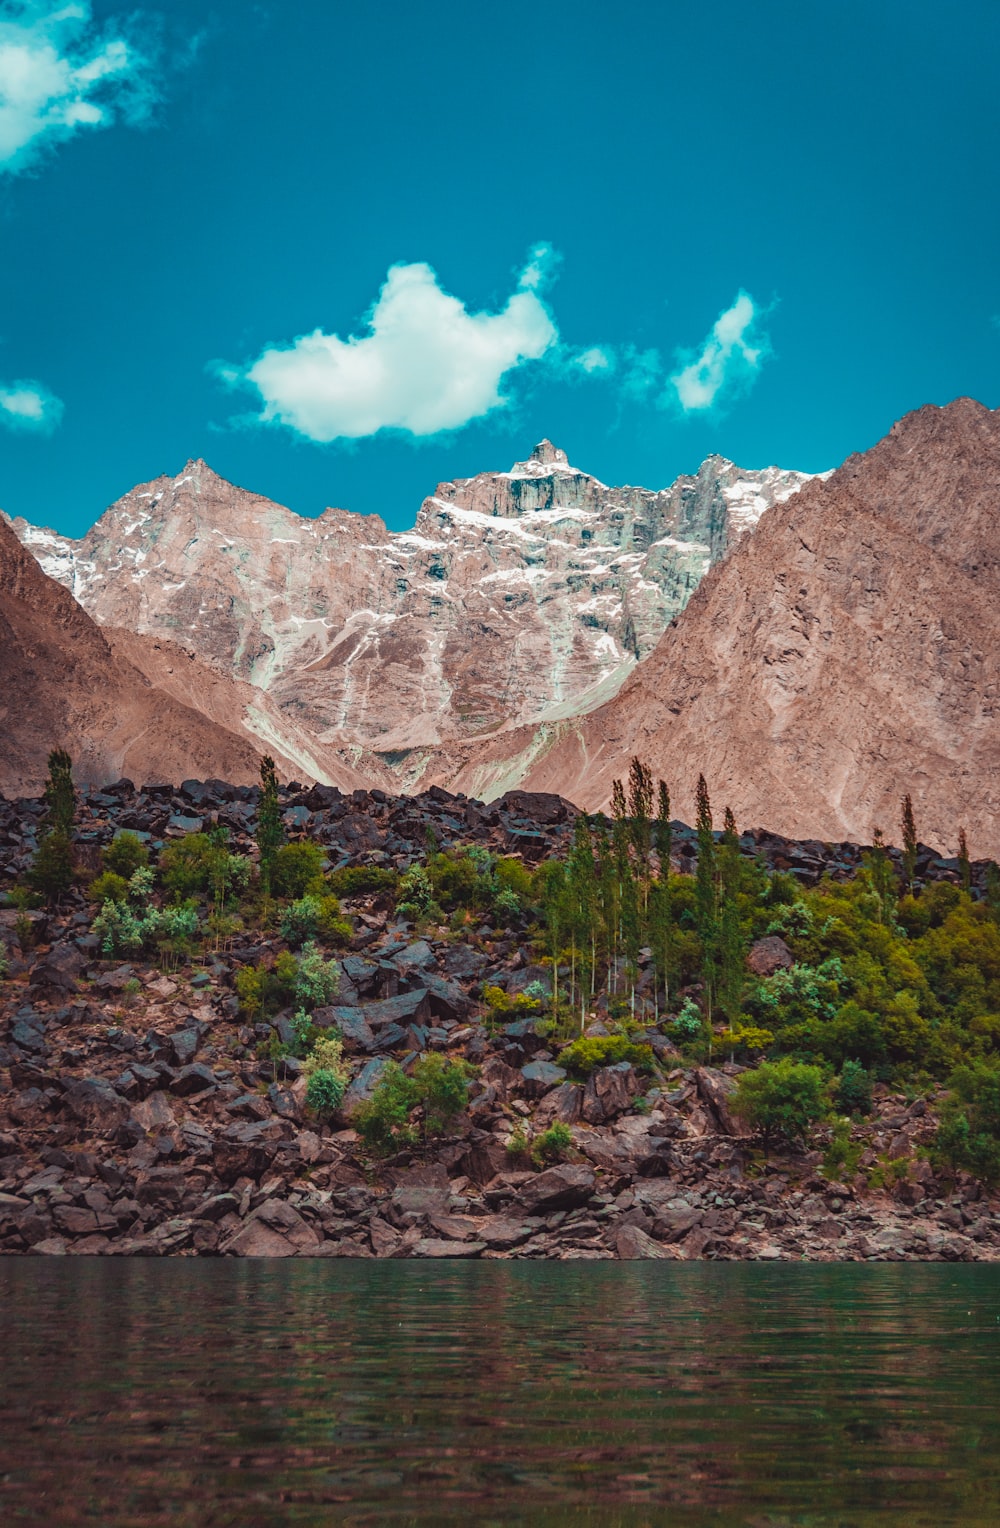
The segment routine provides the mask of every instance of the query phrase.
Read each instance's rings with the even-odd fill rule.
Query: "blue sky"
[[[201,455],[223,475],[311,515],[332,503],[406,526],[436,481],[508,465],[546,434],[604,480],[662,486],[715,450],[744,465],[823,469],[874,443],[905,410],[965,394],[1000,404],[1000,200],[996,197],[1000,6],[889,0],[806,5],[778,0],[587,4],[577,0],[505,0],[503,6],[416,0],[138,4],[0,0],[0,507],[77,534],[128,487]]]

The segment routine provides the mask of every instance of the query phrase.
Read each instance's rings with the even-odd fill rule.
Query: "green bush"
[[[123,903],[128,900],[129,886],[128,880],[120,874],[110,870],[106,870],[92,880],[87,890],[87,894],[90,900],[101,905],[108,901]]]
[[[1000,1066],[992,1058],[989,1062],[980,1060],[956,1068],[950,1079],[952,1094],[944,1109],[934,1145],[935,1156],[941,1162],[953,1168],[963,1168],[988,1183],[1000,1181]]]
[[[319,845],[307,840],[301,840],[283,845],[275,854],[271,870],[271,891],[277,897],[297,900],[305,897],[306,893],[323,887],[322,865],[325,858],[324,849]]]
[[[387,1154],[415,1141],[419,1134],[423,1139],[442,1134],[467,1105],[470,1070],[466,1063],[447,1059],[437,1054],[420,1056],[408,1076],[395,1062],[387,1065],[371,1098],[355,1114],[353,1122],[367,1148],[377,1154]],[[419,1113],[419,1122],[412,1118]]]
[[[342,1076],[327,1068],[319,1068],[309,1077],[306,1090],[306,1107],[319,1118],[327,1119],[336,1114],[343,1100],[346,1090],[346,1082]]]
[[[680,1045],[696,1039],[705,1032],[705,1020],[700,1010],[690,998],[686,998],[678,1014],[667,1025],[670,1036]]]
[[[321,914],[320,899],[314,895],[307,894],[292,902],[283,911],[280,922],[280,935],[292,948],[298,948],[307,941],[315,939]]]
[[[814,1124],[823,1119],[828,1111],[825,1074],[820,1067],[785,1058],[775,1062],[764,1062],[755,1069],[742,1074],[729,1104],[733,1113],[761,1135],[766,1153],[775,1138],[780,1137],[792,1144],[804,1142]]]
[[[110,845],[102,850],[102,861],[106,870],[119,876],[127,881],[131,879],[135,871],[148,865],[149,859],[149,851],[135,833],[126,830],[118,833]]]
[[[830,1140],[823,1158],[823,1172],[826,1177],[834,1180],[851,1178],[856,1173],[863,1150],[863,1143],[852,1141],[850,1119],[840,1118],[833,1122]]]
[[[310,1009],[330,1003],[338,990],[339,980],[339,969],[336,962],[324,960],[321,950],[313,941],[307,941],[303,946],[298,959],[293,989],[295,997],[305,1008]]]
[[[859,1061],[849,1059],[844,1061],[836,1089],[834,1102],[837,1109],[844,1114],[869,1115],[872,1109],[873,1097],[872,1077]]]
[[[577,1080],[585,1081],[595,1069],[628,1061],[639,1070],[653,1070],[653,1054],[651,1048],[644,1044],[635,1044],[622,1035],[610,1035],[603,1037],[582,1037],[572,1042],[561,1051],[558,1057],[558,1064]]]
[[[73,883],[74,863],[73,849],[69,835],[60,828],[56,828],[41,839],[28,874],[28,880],[33,887],[44,895],[47,901],[57,903]]]
[[[181,900],[208,890],[211,870],[219,851],[206,833],[199,832],[189,834],[166,846],[161,854],[159,864],[160,878],[166,890]]]
[[[573,1138],[570,1130],[566,1124],[557,1120],[547,1129],[536,1137],[531,1145],[532,1160],[539,1166],[555,1163],[563,1160],[573,1147]]]
[[[317,1033],[302,1070],[307,1080],[306,1105],[319,1118],[329,1118],[335,1114],[343,1100],[349,1081],[349,1069],[342,1056],[343,1042],[338,1033],[328,1030]]]
[[[387,894],[395,891],[399,878],[397,872],[377,866],[357,866],[353,867],[342,867],[329,875],[329,886],[338,896],[349,898],[367,894]]]
[[[398,891],[397,912],[402,913],[405,906],[410,916],[422,917],[427,915],[435,901],[433,886],[426,870],[421,866],[417,865],[408,870],[399,881]]]

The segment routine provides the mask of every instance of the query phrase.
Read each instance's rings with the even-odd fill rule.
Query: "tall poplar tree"
[[[967,841],[966,830],[962,827],[959,832],[959,846],[958,855],[960,882],[962,889],[967,892],[971,889],[971,864]]]
[[[716,882],[716,855],[710,798],[704,775],[699,774],[696,791],[696,828],[698,851],[695,890],[695,918],[702,945],[702,970],[706,991],[706,1018],[711,1021],[712,1005],[718,966],[718,908]]]
[[[261,786],[256,837],[259,852],[261,882],[265,895],[270,896],[272,870],[275,856],[285,837],[281,820],[275,762],[270,755],[262,757],[260,769]]]
[[[740,924],[738,895],[740,880],[739,840],[735,819],[731,809],[726,807],[724,820],[725,824],[718,856],[720,895],[718,927],[718,989],[719,1003],[731,1028],[741,1014],[744,979],[745,952]]]
[[[670,792],[662,778],[658,782],[657,797],[657,814],[654,832],[655,846],[659,861],[659,874],[662,881],[667,882],[671,869],[672,836]]]
[[[911,796],[908,792],[902,799],[901,823],[902,827],[904,890],[913,893],[917,854],[917,837]]]

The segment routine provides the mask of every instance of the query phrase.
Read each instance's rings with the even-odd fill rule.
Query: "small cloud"
[[[669,377],[669,391],[661,399],[662,404],[679,404],[685,413],[709,410],[724,397],[732,395],[750,385],[769,350],[768,337],[757,329],[761,314],[752,297],[741,289],[732,305],[717,318],[698,355],[694,351],[678,353],[681,368]]]
[[[589,375],[612,370],[614,366],[613,355],[603,348],[595,346],[585,350],[573,357],[574,364],[579,367]]]
[[[64,410],[64,403],[39,382],[28,380],[20,380],[9,383],[0,383],[0,423],[11,430],[31,432],[48,435],[56,429],[61,421]]]
[[[211,369],[226,385],[252,387],[264,404],[252,422],[281,424],[318,443],[366,437],[385,429],[403,430],[418,438],[456,429],[511,401],[502,388],[503,379],[526,362],[536,361],[557,348],[558,329],[539,293],[551,276],[557,257],[548,245],[538,245],[518,278],[516,289],[499,313],[470,312],[460,300],[444,291],[434,270],[426,263],[393,265],[367,318],[366,333],[344,339],[318,329],[288,345],[269,346],[246,368],[216,362]]]
[[[11,0],[12,19],[0,20],[0,172],[19,173],[31,167],[42,151],[66,140],[82,129],[108,127],[119,116],[134,123],[147,115],[156,97],[148,53],[126,34],[122,24],[111,24],[102,30],[93,25],[90,0],[55,3],[51,0]]]

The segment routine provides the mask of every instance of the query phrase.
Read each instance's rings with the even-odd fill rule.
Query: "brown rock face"
[[[47,754],[53,747],[66,746],[73,755],[79,778],[97,782],[128,775],[139,780],[213,774],[244,782],[257,778],[259,759],[251,744],[204,715],[152,686],[140,671],[113,650],[104,634],[61,584],[46,576],[6,523],[0,520],[0,789],[10,795],[38,791],[45,780]]]
[[[554,790],[591,809],[608,804],[612,780],[636,753],[669,781],[679,815],[691,820],[695,779],[703,771],[718,811],[728,802],[741,822],[793,835],[868,840],[875,823],[897,838],[900,797],[911,792],[920,838],[952,852],[964,824],[973,854],[1000,856],[1000,415],[962,398],[944,408],[927,406],[902,420],[879,445],[765,514],[756,529],[705,579],[685,609],[613,701],[538,743],[524,782],[529,788]],[[507,749],[506,769],[516,771],[515,748]]]
[[[252,685],[268,699],[250,707],[250,729],[320,779],[356,765],[372,780],[391,770],[397,787],[411,788],[426,775],[431,750],[542,717],[572,716],[612,695],[684,604],[706,570],[772,504],[798,490],[807,477],[775,468],[746,473],[718,456],[663,491],[609,486],[569,465],[563,452],[544,440],[526,461],[500,472],[444,483],[422,504],[413,531],[391,535],[380,518],[331,509],[313,521],[226,482],[198,460],[176,478],[159,478],[128,493],[77,543],[17,521],[14,527],[47,572],[64,583],[102,626],[178,644],[226,676]],[[200,697],[203,678],[185,693]]]

